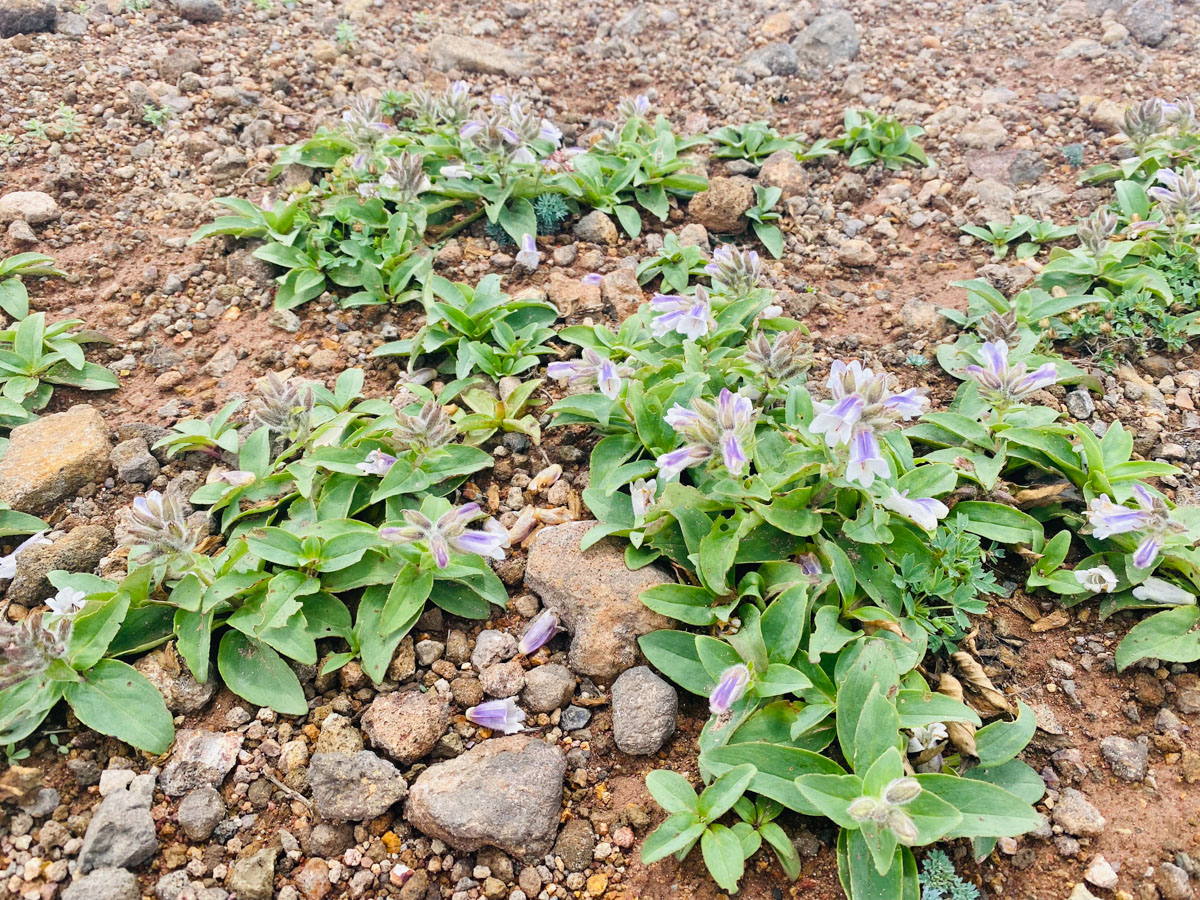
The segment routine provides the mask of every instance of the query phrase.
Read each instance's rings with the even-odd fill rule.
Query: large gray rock
[[[218,787],[237,762],[237,758],[243,742],[243,736],[235,732],[216,732],[194,729],[177,731],[174,753],[160,776],[160,787],[167,796],[179,797],[201,786]]]
[[[433,691],[424,692],[415,690],[378,695],[372,702],[362,719],[362,727],[374,746],[391,758],[403,764],[414,763],[430,753],[450,725],[452,706],[440,695]]]
[[[755,50],[747,57],[745,65],[756,75],[769,75],[786,76],[795,74],[798,70],[798,55],[795,49],[786,42],[781,41],[768,44]]]
[[[522,697],[523,704],[532,712],[549,713],[570,703],[576,684],[576,679],[565,665],[557,663],[548,664],[531,668],[525,675]]]
[[[1131,782],[1142,782],[1146,777],[1148,765],[1148,746],[1144,743],[1115,735],[1111,735],[1102,739],[1100,743],[1101,754],[1108,763],[1115,775],[1120,779]]]
[[[415,781],[405,812],[407,820],[422,832],[463,851],[474,851],[490,845],[525,860],[544,856],[553,846],[561,809],[563,780],[566,769],[566,759],[560,749],[525,734],[486,740],[463,755],[428,768]]]
[[[313,754],[308,771],[308,779],[317,811],[322,817],[335,820],[366,820],[379,816],[408,794],[408,785],[395,766],[370,751],[364,750],[352,755],[333,753]]]
[[[211,672],[207,681],[203,683],[196,680],[184,660],[179,655],[173,641],[149,653],[135,662],[134,667],[148,679],[162,694],[168,708],[173,712],[189,714],[198,712],[206,705],[216,691],[216,681]]]
[[[110,472],[109,457],[111,450],[108,428],[95,407],[80,404],[62,413],[45,416],[12,430],[8,448],[0,459],[0,500],[21,511],[36,514],[48,513],[59,502],[73,497],[87,483],[104,479]]]
[[[458,35],[439,35],[429,43],[430,65],[440,71],[455,69],[467,73],[504,75],[511,78],[518,78],[530,72],[531,56],[513,47],[505,47],[477,38]]]
[[[107,867],[97,869],[84,876],[76,878],[62,894],[62,900],[140,900],[141,896],[137,877],[132,873],[120,868]]]
[[[673,580],[653,565],[630,571],[625,565],[623,544],[613,539],[604,539],[581,553],[580,540],[595,523],[583,520],[545,528],[538,533],[528,555],[524,585],[539,595],[545,607],[555,609],[564,628],[573,635],[568,658],[573,671],[608,681],[640,661],[637,638],[652,631],[672,627],[669,619],[646,608],[638,599],[644,590]]]
[[[78,874],[86,874],[96,869],[135,867],[156,854],[159,846],[154,821],[150,811],[153,798],[155,777],[151,774],[135,776],[128,787],[115,790],[107,794],[94,812],[85,834],[78,858]]]
[[[48,32],[55,28],[58,10],[56,3],[51,0],[0,0],[0,38],[9,38],[17,34],[27,33]]]
[[[851,14],[845,10],[835,10],[816,17],[792,42],[801,64],[816,67],[826,67],[853,60],[858,56],[860,44],[857,27]]]
[[[1080,837],[1096,837],[1102,833],[1107,823],[1105,818],[1083,794],[1074,788],[1066,788],[1057,801],[1053,810],[1053,821],[1069,834]]]
[[[678,697],[673,687],[644,665],[627,670],[619,676],[612,686],[612,717],[615,744],[622,752],[637,755],[647,755],[657,752],[675,730],[678,710]]]
[[[0,197],[0,223],[6,223],[21,219],[30,225],[39,225],[58,219],[61,213],[58,205],[52,196],[40,191],[15,191]],[[0,9],[4,9],[11,0],[0,0]],[[3,18],[0,13],[0,22]]]
[[[1137,0],[1120,20],[1139,43],[1148,46],[1157,46],[1164,41],[1173,28],[1175,19],[1175,5],[1173,0]]]
[[[176,0],[176,10],[179,16],[189,22],[196,24],[205,24],[219,21],[224,18],[225,10],[221,3],[216,0]]]

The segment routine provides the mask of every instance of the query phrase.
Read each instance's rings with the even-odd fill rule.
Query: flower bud
[[[891,781],[885,788],[883,794],[883,800],[890,805],[904,805],[915,799],[923,791],[920,783],[911,777],[903,777]]]

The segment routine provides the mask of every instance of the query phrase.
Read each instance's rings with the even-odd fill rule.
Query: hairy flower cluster
[[[412,203],[433,186],[424,170],[422,158],[417,154],[404,150],[399,155],[387,157],[386,167],[377,182],[359,184],[358,193],[365,198],[379,196],[382,189],[386,190],[392,199],[399,203]]]
[[[705,272],[710,275],[714,291],[730,297],[744,297],[759,286],[763,273],[759,255],[752,249],[740,250],[724,245],[714,251],[712,261],[705,266]]]
[[[251,417],[253,424],[267,426],[272,433],[289,436],[306,434],[310,428],[312,411],[315,400],[313,393],[309,387],[281,377],[273,371],[258,383],[259,395],[251,403]]]
[[[393,431],[393,439],[401,449],[422,454],[442,447],[452,442],[458,434],[457,428],[444,408],[433,400],[428,400],[414,416],[401,411],[396,412],[397,425]]]
[[[1118,225],[1119,221],[1115,215],[1103,209],[1099,209],[1077,226],[1077,235],[1083,247],[1087,249],[1092,256],[1099,256],[1106,245],[1110,236],[1114,233]]]
[[[190,521],[182,501],[170,493],[165,495],[153,489],[145,495],[135,498],[127,514],[121,534],[121,543],[130,548],[130,560],[136,563],[145,563],[164,558],[173,563],[193,552],[203,537],[203,532],[199,523]]]
[[[655,462],[663,479],[671,479],[687,468],[700,464],[719,454],[726,468],[735,477],[743,472],[748,461],[747,448],[753,436],[756,414],[749,399],[735,394],[723,388],[715,405],[700,398],[693,399],[690,410],[676,403],[664,418],[667,423],[688,441],[684,446],[659,456]]]
[[[1166,121],[1164,104],[1162,100],[1154,98],[1146,100],[1131,106],[1125,111],[1123,129],[1124,133],[1135,143],[1143,143],[1162,131]]]
[[[902,777],[887,783],[879,797],[863,796],[851,802],[847,811],[852,818],[861,823],[871,822],[892,832],[898,842],[905,846],[913,846],[919,838],[919,832],[911,817],[903,808],[917,798],[923,790],[919,782],[913,777]]]
[[[898,420],[915,418],[923,412],[929,401],[913,388],[895,394],[890,388],[891,376],[884,372],[876,373],[856,360],[848,363],[834,361],[827,383],[832,400],[813,404],[817,413],[809,429],[815,434],[823,434],[828,447],[849,446],[850,454],[846,472],[847,479],[869,487],[877,477],[888,477],[890,470],[880,451],[877,434],[892,427]]]
[[[976,327],[977,333],[986,341],[1000,341],[1007,342],[1017,338],[1019,327],[1016,316],[1015,311],[1011,309],[1003,313],[991,312],[984,315]]]
[[[1170,169],[1161,169],[1155,174],[1160,184],[1149,188],[1147,194],[1157,200],[1165,215],[1177,225],[1187,225],[1200,214],[1200,174],[1191,166],[1186,166],[1181,173]]]
[[[477,104],[470,94],[469,85],[464,81],[460,80],[452,83],[440,94],[421,88],[413,90],[410,95],[409,106],[420,124],[431,126],[444,124],[457,127],[462,125],[470,116]]]
[[[1104,540],[1114,535],[1141,531],[1144,535],[1131,560],[1138,569],[1148,569],[1154,564],[1167,538],[1171,535],[1186,531],[1185,527],[1171,518],[1169,509],[1161,498],[1153,494],[1140,483],[1133,487],[1134,497],[1138,505],[1136,509],[1115,503],[1110,497],[1103,495],[1092,500],[1085,512],[1092,532],[1097,539]]]
[[[378,102],[370,97],[358,96],[342,116],[343,130],[348,139],[361,150],[372,150],[391,130],[391,126],[383,121]]]
[[[0,622],[0,691],[40,676],[54,659],[66,657],[74,620],[66,615],[57,617],[48,626],[43,624],[41,613],[35,612],[18,623]]]
[[[1005,341],[990,341],[983,344],[980,353],[985,365],[968,365],[965,370],[982,388],[998,400],[1008,402],[1020,402],[1032,393],[1057,383],[1058,377],[1056,366],[1049,362],[1030,372],[1024,361],[1011,366],[1009,362],[1009,349]]]
[[[656,294],[651,298],[650,307],[655,316],[651,323],[652,334],[656,337],[662,337],[674,331],[687,339],[696,340],[710,333],[715,327],[710,298],[706,290],[697,284],[694,296],[685,296]]]
[[[526,101],[520,98],[511,99],[501,94],[492,94],[492,109],[486,113],[477,112],[459,129],[459,137],[470,142],[482,152],[489,155],[501,155],[516,163],[534,163],[535,157],[530,145],[536,140],[548,141],[557,149],[562,139],[562,132],[546,119],[538,117],[530,111]]]
[[[770,386],[783,384],[802,377],[811,367],[811,346],[806,342],[804,333],[798,329],[777,334],[773,341],[760,331],[749,341],[745,355],[746,361],[760,371]]]

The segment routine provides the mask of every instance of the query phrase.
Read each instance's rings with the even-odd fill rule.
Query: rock
[[[1111,134],[1123,131],[1125,107],[1115,101],[1095,96],[1081,95],[1079,99],[1080,111],[1092,124]]]
[[[472,851],[490,845],[522,859],[535,859],[545,855],[553,845],[562,803],[563,780],[567,761],[561,750],[531,736],[520,734],[486,740],[462,755],[424,770],[414,784],[404,813],[409,822],[428,836],[439,839],[459,850]]]
[[[53,31],[56,24],[58,9],[57,4],[51,0],[0,0],[0,38],[9,38],[19,34],[28,34]]]
[[[415,647],[415,659],[423,666],[428,667],[438,660],[441,659],[445,651],[445,644],[434,640],[426,639],[417,643]]]
[[[29,246],[34,245],[38,243],[38,237],[27,222],[22,219],[15,219],[8,225],[7,232],[10,239],[17,244]]]
[[[767,75],[783,76],[794,75],[799,71],[799,57],[796,49],[786,42],[781,41],[768,44],[755,50],[746,59],[746,64],[753,72],[757,66]]]
[[[579,872],[592,865],[596,838],[590,823],[584,818],[572,818],[564,824],[554,845],[553,855],[562,859],[567,872]]]
[[[386,673],[387,679],[399,683],[404,683],[415,675],[417,658],[412,637],[407,635],[399,645],[389,665]]]
[[[675,731],[678,708],[678,699],[675,689],[646,666],[639,666],[626,671],[617,678],[612,687],[612,714],[614,741],[622,752],[635,755],[647,755],[657,752],[663,744]]]
[[[836,257],[843,265],[854,268],[874,265],[878,258],[878,253],[870,243],[864,239],[853,238],[845,240],[836,247]]]
[[[680,246],[684,247],[693,246],[698,247],[707,252],[710,248],[710,242],[706,227],[697,223],[690,223],[685,225],[680,230],[678,238]]]
[[[786,150],[779,150],[767,157],[759,170],[758,179],[761,184],[768,187],[778,187],[782,190],[781,199],[785,200],[792,197],[806,194],[811,180],[809,173],[803,164],[797,160],[794,153]]]
[[[862,201],[867,195],[868,188],[864,177],[856,172],[847,172],[841,176],[832,188],[832,196],[835,202],[842,203],[846,202],[855,203]]]
[[[901,320],[907,335],[911,336],[918,333],[927,334],[930,338],[937,340],[949,334],[952,329],[952,323],[940,313],[938,307],[934,304],[914,298],[906,302],[900,311]]]
[[[141,896],[137,876],[121,868],[106,867],[97,869],[82,877],[78,877],[62,893],[62,900],[140,900]]]
[[[1123,16],[1123,23],[1135,40],[1146,46],[1157,46],[1164,41],[1173,28],[1175,16],[1175,5],[1173,0],[1137,0]]]
[[[236,732],[216,732],[197,729],[177,730],[175,746],[172,756],[159,778],[160,787],[168,797],[179,797],[201,786],[219,787],[226,776],[236,764],[243,741],[243,736]]]
[[[1106,53],[1106,47],[1100,42],[1088,37],[1079,37],[1072,41],[1056,53],[1057,59],[1069,59],[1082,58],[1091,60],[1097,59]]]
[[[328,753],[354,755],[363,749],[364,745],[363,737],[348,717],[332,712],[322,722],[319,734],[313,749],[313,753]]]
[[[227,812],[221,795],[214,787],[202,786],[186,794],[180,803],[177,815],[178,822],[190,840],[198,842],[207,840]]]
[[[963,156],[971,174],[980,179],[991,179],[1005,184],[1018,185],[1031,184],[1037,181],[1045,171],[1047,165],[1038,154],[1029,150],[971,150]]]
[[[303,844],[304,850],[312,856],[327,857],[338,857],[354,844],[353,829],[347,825],[335,825],[324,822],[319,822],[313,826]]]
[[[600,286],[603,301],[611,306],[618,320],[622,320],[636,313],[645,299],[634,270],[626,267],[620,267],[604,276]]]
[[[313,858],[306,861],[293,875],[293,880],[304,896],[310,900],[323,900],[332,890],[329,874],[330,870],[329,864],[325,860],[317,858]]]
[[[599,210],[594,210],[581,218],[574,226],[573,233],[580,240],[596,244],[613,246],[619,242],[619,233],[616,226],[610,217]]]
[[[591,718],[591,711],[585,707],[570,705],[562,713],[560,719],[560,725],[563,730],[568,731],[574,731],[586,727]]]
[[[249,857],[235,861],[230,869],[228,883],[230,890],[240,900],[271,900],[274,895],[273,886],[275,871],[275,861],[277,850],[269,847],[264,849]]]
[[[1099,900],[1087,888],[1083,881],[1076,884],[1069,895],[1068,900]],[[1072,859],[1078,852],[1067,857]]]
[[[8,589],[7,599],[28,606],[52,596],[56,593],[47,576],[52,571],[61,570],[73,573],[93,573],[105,555],[114,548],[115,542],[112,533],[102,525],[83,525],[76,528],[49,544],[31,546],[18,556],[16,562],[16,573]]]
[[[962,128],[959,134],[959,140],[968,147],[993,150],[1008,139],[1008,132],[1000,120],[992,116],[985,116],[979,120],[968,124]]]
[[[1100,752],[1117,777],[1129,782],[1141,782],[1146,776],[1148,761],[1148,747],[1143,743],[1111,734],[1100,741]]]
[[[575,690],[576,680],[567,667],[558,663],[549,663],[529,670],[525,675],[525,685],[522,695],[523,704],[531,711],[537,713],[549,713],[570,703]]]
[[[133,777],[128,788],[116,790],[108,794],[94,811],[84,836],[77,863],[80,875],[107,867],[130,868],[139,865],[155,854],[159,847],[154,821],[150,809],[153,799],[155,778],[151,773]]]
[[[1084,420],[1090,418],[1095,411],[1095,404],[1089,391],[1083,387],[1067,393],[1065,400],[1068,413],[1076,419]]]
[[[612,34],[628,37],[637,36],[644,31],[647,15],[647,7],[643,4],[637,4],[627,13],[619,18],[612,26]]]
[[[336,820],[362,820],[376,818],[405,797],[408,792],[408,785],[395,766],[370,751],[364,750],[352,755],[333,753],[314,754],[310,762],[308,778],[316,808],[321,816]]]
[[[0,501],[20,511],[35,514],[48,512],[61,501],[72,498],[85,485],[95,480],[103,480],[110,471],[109,457],[111,450],[108,429],[95,407],[80,404],[62,413],[49,415],[18,427],[11,432],[9,446],[0,459]]]
[[[38,225],[57,220],[61,214],[58,204],[50,195],[40,191],[15,191],[0,197],[0,223],[6,223],[21,219],[30,225]]]
[[[517,639],[509,633],[490,629],[481,632],[476,640],[476,645],[471,655],[471,663],[478,671],[496,663],[509,660],[517,654],[518,646]]]
[[[636,640],[645,633],[671,627],[669,619],[646,608],[638,599],[643,590],[672,580],[654,565],[631,571],[624,564],[624,548],[617,540],[604,539],[584,552],[579,551],[580,541],[594,523],[583,521],[548,527],[538,533],[529,551],[524,584],[540,597],[545,607],[557,610],[562,624],[572,635],[568,662],[575,672],[608,681],[639,662],[640,656]]]
[[[434,691],[424,692],[417,690],[378,695],[362,717],[362,727],[374,747],[399,763],[412,764],[431,752],[450,724],[451,716],[451,705]]]
[[[453,68],[469,73],[502,75],[512,78],[519,78],[529,73],[532,61],[531,56],[511,46],[505,47],[478,38],[455,35],[439,35],[429,43],[430,64],[433,68],[443,72]]]
[[[211,674],[206,682],[201,683],[196,680],[183,659],[179,655],[173,641],[135,661],[134,667],[152,682],[163,696],[167,706],[172,712],[188,714],[199,712],[211,699],[217,688],[216,680]]]
[[[515,696],[522,690],[525,684],[524,670],[519,661],[514,659],[504,663],[497,663],[487,667],[480,673],[479,681],[485,693],[492,697],[503,698]]]
[[[979,201],[976,216],[977,222],[998,221],[1004,224],[1010,223],[1012,219],[1012,205],[1015,199],[1015,192],[1011,186],[992,179],[982,179],[973,186],[974,192]]]
[[[198,54],[193,50],[181,47],[173,47],[171,51],[155,62],[158,73],[162,80],[175,85],[184,74],[201,72],[202,62]]]
[[[1096,837],[1102,833],[1107,823],[1103,816],[1082,793],[1073,788],[1065,788],[1053,809],[1053,821],[1064,829],[1069,834],[1080,837]]]
[[[1101,889],[1110,890],[1114,889],[1118,883],[1118,877],[1116,872],[1101,853],[1092,860],[1084,875],[1086,881]]]
[[[134,438],[119,443],[114,447],[110,457],[110,461],[120,480],[132,484],[150,484],[160,473],[160,465],[151,453],[144,439]]]
[[[754,205],[753,181],[744,176],[711,178],[707,189],[693,196],[688,205],[688,211],[691,218],[713,233],[724,234],[739,234],[745,231],[747,224],[743,214]]]
[[[857,27],[849,11],[837,9],[818,16],[793,40],[792,46],[797,53],[799,61],[804,65],[822,68],[853,60],[858,56],[860,43]]]
[[[221,21],[225,14],[225,7],[217,0],[175,0],[177,14],[183,19],[194,24],[206,24]]]
[[[1192,900],[1194,893],[1187,871],[1181,867],[1171,863],[1167,862],[1159,865],[1155,872],[1154,881],[1163,900]]]

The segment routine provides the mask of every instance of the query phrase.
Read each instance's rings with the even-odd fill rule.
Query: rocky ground
[[[925,127],[929,168],[849,170],[843,161],[711,164],[712,196],[672,213],[668,228],[707,248],[708,234],[745,228],[737,204],[753,179],[783,188],[787,247],[770,280],[813,333],[820,372],[833,357],[866,356],[944,399],[953,388],[935,369],[905,364],[954,335],[936,308],[965,302],[949,281],[982,276],[1009,292],[1033,278],[1028,264],[993,265],[990,250],[961,237],[960,227],[1022,212],[1068,222],[1107,199],[1103,188],[1082,187],[1062,148],[1080,144],[1087,165],[1109,158],[1124,106],[1150,96],[1183,96],[1200,86],[1200,6],[1180,0],[1084,0],[982,3],[863,0],[842,6],[725,0],[702,4],[443,3],[197,0],[87,0],[55,10],[52,0],[0,0],[0,254],[40,250],[70,274],[30,285],[33,308],[102,330],[112,341],[93,355],[120,376],[122,389],[104,396],[59,389],[45,419],[15,439],[0,465],[0,496],[49,516],[52,544],[23,555],[6,597],[6,615],[19,619],[48,595],[47,570],[114,571],[114,515],[144,489],[200,484],[206,467],[147,449],[173,420],[209,413],[271,369],[323,378],[365,364],[372,393],[386,393],[398,372],[369,351],[417,328],[411,308],[342,310],[328,297],[293,312],[272,312],[273,272],[242,248],[216,240],[188,247],[187,236],[211,217],[214,196],[269,196],[274,147],[305,137],[359,93],[465,78],[483,89],[524,92],[574,140],[602,124],[620,97],[642,91],[685,132],[766,117],[779,131],[833,137],[846,105],[872,107]],[[194,684],[169,646],[139,661],[177,712],[178,743],[164,759],[147,759],[57,713],[42,740],[0,779],[0,896],[45,900],[378,898],[716,897],[698,861],[640,866],[636,849],[661,814],[643,789],[645,771],[667,765],[691,775],[705,708],[639,665],[631,636],[664,625],[632,599],[654,572],[628,573],[612,546],[577,559],[579,524],[550,528],[500,569],[513,598],[504,615],[481,625],[427,612],[377,687],[353,663],[331,678],[306,673],[311,713],[298,720],[247,707],[218,686]],[[959,853],[961,870],[994,896],[1189,900],[1200,885],[1200,680],[1193,665],[1115,675],[1111,652],[1133,619],[1099,620],[1091,604],[1062,614],[1016,594],[981,621],[976,644],[993,680],[1037,710],[1039,731],[1026,758],[1044,771],[1047,824],[974,867]],[[438,270],[462,281],[501,271],[512,289],[541,289],[572,319],[618,317],[643,298],[629,267],[661,246],[660,228],[626,241],[609,222],[592,218],[559,239],[536,274],[512,278],[512,258],[477,231],[441,249]],[[1188,352],[1102,373],[1103,396],[1055,389],[1044,401],[1098,427],[1117,418],[1136,431],[1138,452],[1197,473],[1200,375]],[[748,897],[840,897],[828,828],[788,820],[806,865],[801,881],[788,883],[771,857],[757,856],[741,893]],[[514,512],[535,471],[552,461],[567,467],[554,504],[567,503],[586,481],[585,452],[568,433],[535,448],[513,434],[497,449],[494,482]],[[530,730],[507,738],[487,735],[461,715],[485,696],[518,696]],[[556,608],[570,630],[530,660],[517,659],[515,638],[542,606]],[[1194,500],[1194,477],[1167,484],[1181,501]],[[607,274],[600,289],[579,284],[593,270]],[[163,111],[161,128],[144,120],[147,105]]]

